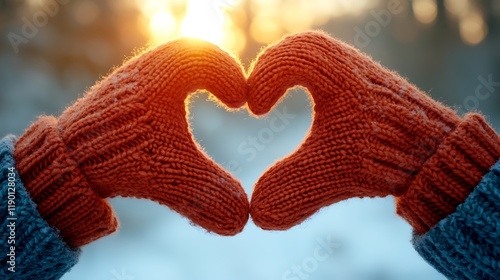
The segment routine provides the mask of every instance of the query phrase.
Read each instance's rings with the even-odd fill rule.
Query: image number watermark
[[[14,167],[9,167],[7,175],[7,210],[7,225],[8,235],[6,243],[10,245],[7,254],[7,263],[8,265],[7,270],[11,272],[15,272],[16,262],[16,223],[17,221],[15,199],[16,201],[16,175]]]

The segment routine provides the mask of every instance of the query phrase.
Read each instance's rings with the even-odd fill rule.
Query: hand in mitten
[[[462,118],[453,111],[431,98],[397,74],[388,70],[348,45],[320,33],[310,32],[287,37],[277,44],[264,50],[256,62],[248,79],[249,89],[248,105],[251,111],[258,115],[268,113],[289,87],[299,85],[308,89],[314,101],[314,119],[307,139],[294,153],[272,166],[258,181],[253,192],[250,212],[255,223],[265,229],[286,229],[301,222],[324,206],[353,197],[397,196],[397,211],[421,234],[452,212],[468,195],[488,170],[500,157],[500,143],[498,135],[488,126],[479,114],[470,114]]]
[[[198,89],[207,89],[228,107],[237,108],[246,102],[246,81],[240,65],[226,53],[211,44],[195,40],[180,39],[155,48],[129,61],[91,88],[87,94],[65,110],[60,117],[41,116],[16,143],[14,156],[19,173],[39,212],[49,224],[58,229],[65,240],[72,247],[84,245],[115,230],[117,223],[112,210],[104,198],[119,196],[150,199],[166,205],[206,229],[222,235],[232,235],[241,231],[248,218],[248,199],[240,184],[199,150],[189,132],[184,101],[188,94]]]

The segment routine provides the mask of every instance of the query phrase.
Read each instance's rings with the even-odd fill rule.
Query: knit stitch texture
[[[455,212],[440,222],[424,235],[414,234],[413,243],[417,251],[433,266],[450,279],[459,280],[500,279],[500,161],[495,164],[478,185],[464,203],[458,206]]]
[[[51,225],[59,229],[62,235],[71,247],[81,246],[112,232],[117,228],[117,221],[109,205],[103,198],[118,196],[150,199],[166,205],[208,230],[223,235],[234,235],[242,230],[248,219],[248,199],[240,183],[205,155],[196,145],[189,131],[184,101],[190,93],[202,88],[208,90],[227,106],[233,108],[241,107],[246,101],[246,81],[240,64],[228,54],[210,43],[192,39],[179,39],[160,46],[133,59],[114,71],[111,75],[95,85],[86,95],[64,111],[60,117],[42,116],[26,131],[16,144],[14,156],[19,173],[39,212]]]
[[[479,114],[470,114],[462,119],[452,110],[435,101],[396,73],[390,71],[350,46],[321,33],[307,32],[286,37],[278,43],[264,50],[254,65],[248,80],[249,89],[248,106],[253,113],[260,115],[270,111],[289,88],[298,85],[308,89],[314,101],[314,117],[310,132],[302,145],[291,155],[275,164],[259,178],[252,195],[251,214],[255,223],[265,229],[286,229],[301,222],[323,207],[342,200],[354,197],[369,197],[393,195],[398,197],[398,211],[419,233],[423,233],[455,210],[466,198],[488,170],[500,157],[500,139]]]
[[[398,212],[413,225],[416,231],[413,242],[418,252],[449,279],[499,279],[500,261],[500,161],[483,177],[500,156],[499,138],[479,114],[471,114],[462,119],[452,111],[433,100],[400,77],[350,47],[323,34],[312,32],[291,36],[265,50],[255,65],[248,81],[250,109],[258,115],[269,111],[289,87],[296,85],[308,87],[315,101],[315,118],[308,138],[298,151],[269,170],[257,183],[252,200],[252,216],[262,228],[285,229],[303,220],[323,206],[352,197],[396,195],[398,199]],[[167,205],[209,230],[228,235],[240,232],[248,218],[248,201],[240,184],[199,151],[188,131],[184,100],[189,93],[199,88],[208,89],[229,107],[239,107],[245,102],[247,86],[240,65],[219,49],[200,41],[178,40],[158,48],[130,61],[94,87],[58,118],[44,116],[31,126],[13,148],[14,138],[8,137],[0,141],[0,190],[2,227],[0,238],[8,240],[8,198],[9,167],[16,166],[21,173],[14,172],[16,188],[16,274],[3,270],[0,274],[1,279],[58,279],[77,261],[78,251],[71,248],[83,245],[115,230],[117,225],[113,212],[104,198],[120,195],[153,199]],[[3,243],[2,250],[8,253],[10,244]],[[4,255],[0,259],[4,264],[8,260]]]
[[[15,138],[11,135],[0,140],[0,219],[2,223],[0,229],[1,251],[0,260],[1,264],[0,279],[14,279],[18,280],[29,279],[53,280],[58,279],[72,267],[78,260],[79,250],[71,249],[62,239],[57,230],[51,227],[39,214],[34,203],[26,191],[17,171],[13,172],[13,176],[8,175],[12,172],[7,169],[15,166],[13,155]],[[15,198],[13,199],[15,208],[10,208],[12,215],[9,214],[8,201],[13,197],[9,195],[9,178],[14,178]],[[7,269],[12,266],[7,262],[11,257],[6,255],[11,253],[11,246],[14,246],[15,258],[15,273]],[[8,225],[12,222],[16,223],[12,234]],[[14,240],[16,243],[8,243],[8,240]],[[15,238],[9,239],[10,235]],[[12,220],[8,218],[17,218]]]

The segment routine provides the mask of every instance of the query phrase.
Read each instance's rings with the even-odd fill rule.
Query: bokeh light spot
[[[412,6],[415,17],[418,21],[425,24],[429,24],[431,23],[436,19],[437,15],[437,5],[436,0],[415,0],[412,2]]]
[[[486,36],[488,31],[485,23],[482,16],[477,12],[471,13],[460,21],[459,30],[460,28],[460,35],[463,41],[467,44],[472,45],[476,45],[480,43]]]

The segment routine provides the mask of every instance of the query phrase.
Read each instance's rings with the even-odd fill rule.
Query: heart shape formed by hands
[[[500,155],[500,146],[479,145],[476,135],[492,139],[499,138],[478,114],[471,114],[462,119],[456,113],[435,101],[395,73],[391,72],[353,48],[322,33],[308,32],[290,36],[262,51],[247,78],[236,60],[215,46],[198,40],[179,39],[158,47],[128,62],[95,86],[58,118],[42,117],[18,140],[14,154],[21,177],[43,217],[53,226],[57,227],[70,246],[81,246],[115,230],[118,225],[111,209],[104,198],[118,195],[151,199],[168,206],[204,228],[222,235],[233,235],[243,230],[250,212],[255,223],[265,229],[287,229],[301,222],[323,207],[347,198],[395,195],[399,197],[398,210],[419,232],[423,232],[452,211]],[[188,94],[198,89],[207,89],[228,107],[238,108],[247,102],[249,109],[257,115],[268,113],[288,89],[297,85],[307,87],[314,101],[314,118],[308,138],[293,154],[272,166],[258,181],[252,195],[251,207],[240,183],[201,152],[196,145],[189,131],[184,102]],[[452,188],[447,188],[454,170],[467,176]],[[452,164],[465,159],[470,160],[471,165]],[[450,198],[441,202],[443,194]]]

